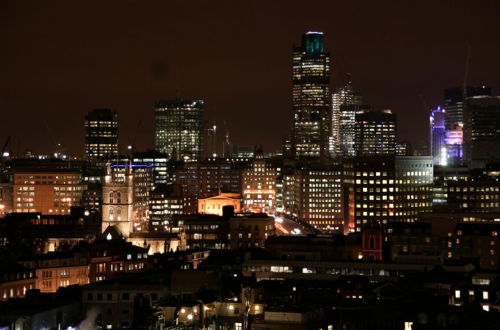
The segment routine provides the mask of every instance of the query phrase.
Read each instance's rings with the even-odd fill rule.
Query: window
[[[375,247],[375,238],[372,234],[369,238],[369,247],[370,249],[374,249]]]
[[[107,295],[107,300],[110,301],[112,300],[112,295],[113,294],[109,293]]]
[[[130,298],[130,297],[129,293],[122,293],[122,300],[129,300]]]

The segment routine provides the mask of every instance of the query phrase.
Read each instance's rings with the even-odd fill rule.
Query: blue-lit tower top
[[[317,31],[308,31],[303,35],[302,40],[302,44],[305,49],[306,55],[311,57],[320,55],[320,54],[324,53],[324,41],[323,32]]]

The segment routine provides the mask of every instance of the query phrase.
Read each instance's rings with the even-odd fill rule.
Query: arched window
[[[369,247],[370,249],[374,249],[375,247],[375,238],[372,234],[369,238]]]
[[[121,204],[121,194],[120,192],[116,192],[116,202],[117,204]]]
[[[111,208],[109,211],[109,219],[112,220],[114,219],[114,210]]]
[[[114,193],[112,190],[109,194],[109,200],[110,204],[113,204],[114,202]]]

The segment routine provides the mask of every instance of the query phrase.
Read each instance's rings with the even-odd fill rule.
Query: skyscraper
[[[109,109],[94,109],[85,116],[85,155],[87,160],[98,165],[103,165],[107,160],[118,157],[118,117],[116,112]]]
[[[329,84],[330,80],[330,57],[324,48],[323,32],[309,31],[302,36],[302,45],[293,49],[293,74],[292,78],[293,86],[292,96],[293,118],[291,142],[292,146],[292,156],[298,159],[314,159],[327,157],[329,136],[331,131],[331,116]]]
[[[394,155],[396,151],[396,115],[391,112],[391,110],[385,110],[381,111],[367,111],[356,114],[355,139],[355,151],[357,156],[376,155]]]
[[[199,100],[190,100],[174,99],[176,100],[161,101],[156,104],[155,111],[155,150],[167,153],[169,158],[175,160],[195,161],[200,159],[202,155],[203,137],[203,101]]]
[[[467,99],[464,114],[464,126],[465,158],[470,168],[484,167],[488,163],[500,161],[500,97],[494,97],[484,96],[482,97],[472,97]]]
[[[433,158],[433,165],[447,165],[447,155],[445,141],[445,110],[439,107],[431,111],[430,118],[430,146],[431,154]]]
[[[354,155],[355,116],[356,112],[362,109],[367,109],[367,106],[362,106],[362,98],[360,94],[353,90],[350,79],[346,85],[340,88],[334,93],[332,95],[332,130],[330,142],[330,151],[332,155],[339,155],[350,156]]]
[[[448,88],[444,90],[444,108],[446,112],[445,117],[445,121],[447,152],[448,163],[460,163],[463,159],[463,147],[464,105],[464,97],[489,96],[491,95],[491,89],[486,86],[475,87],[467,86],[465,92],[463,87]]]
[[[463,100],[464,94],[463,87],[455,87],[451,88],[444,89],[444,108],[446,112],[445,121],[446,129],[451,130],[455,129],[455,126],[463,126]],[[485,86],[475,87],[468,86],[466,89],[466,97],[485,96],[491,96],[491,91],[490,87]]]

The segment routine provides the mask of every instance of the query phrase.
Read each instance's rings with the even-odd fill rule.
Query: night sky
[[[431,107],[442,103],[442,88],[462,85],[468,44],[471,50],[469,84],[490,84],[494,94],[500,94],[500,1],[485,1],[165,1],[2,1],[0,7],[0,146],[11,134],[15,151],[30,148],[36,152],[53,153],[55,143],[60,142],[69,154],[82,155],[84,139],[83,120],[85,113],[96,107],[107,107],[118,111],[121,149],[133,141],[137,131],[136,149],[152,148],[153,142],[153,106],[155,100],[178,97],[205,99],[207,119],[213,121],[216,117],[221,131],[225,121],[234,143],[246,145],[262,144],[267,152],[277,149],[289,130],[291,119],[291,50],[293,44],[298,44],[302,33],[311,29],[324,31],[327,49],[332,56],[332,89],[338,87],[346,73],[351,73],[354,86],[375,109],[391,109],[398,114],[398,136],[420,145],[427,140],[427,112],[420,97]]]

